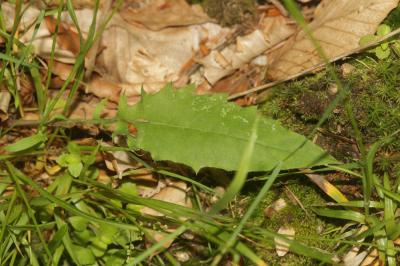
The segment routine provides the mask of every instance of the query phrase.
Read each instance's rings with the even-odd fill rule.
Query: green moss
[[[355,114],[357,122],[362,134],[363,141],[368,146],[400,129],[400,62],[394,55],[390,59],[379,61],[372,60],[368,57],[360,57],[349,62],[356,68],[348,77],[341,77],[342,81],[349,89],[348,98]],[[270,116],[281,121],[286,126],[304,135],[308,135],[316,125],[324,110],[334,98],[331,88],[335,84],[325,70],[318,74],[295,81],[290,82],[275,88],[270,92],[265,103],[261,108],[265,115]],[[359,157],[358,150],[354,147],[354,132],[342,102],[322,126],[315,141],[326,149],[339,160],[351,161]],[[382,149],[379,153],[391,153],[400,150],[400,138],[395,138]],[[339,66],[337,72],[340,77]]]
[[[295,238],[304,244],[314,247],[329,251],[333,251],[335,243],[320,240],[326,238],[328,239],[334,236],[331,234],[322,235],[324,231],[333,226],[326,221],[314,214],[309,207],[316,204],[323,204],[325,200],[322,195],[316,187],[306,179],[295,179],[284,185],[272,190],[263,201],[251,222],[255,225],[277,232],[281,226],[290,226],[294,228],[295,232]],[[269,242],[267,248],[257,249],[258,254],[271,265],[313,265],[317,263],[315,260],[289,252],[283,257],[278,257],[273,244]],[[265,217],[264,213],[264,209],[274,201],[282,197],[286,201],[287,205],[284,209],[274,215],[270,218]],[[290,197],[287,191],[291,191],[303,205],[307,213]]]
[[[237,24],[256,22],[257,15],[256,4],[254,0],[221,0],[217,1],[213,0],[204,0],[202,4],[205,10],[210,17],[215,18],[218,22],[224,26],[231,26]]]

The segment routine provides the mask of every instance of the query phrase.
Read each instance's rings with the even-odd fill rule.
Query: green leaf
[[[391,31],[391,30],[390,26],[389,26],[385,24],[381,24],[377,29],[377,35],[381,37],[386,35],[390,33]]]
[[[369,44],[377,40],[378,39],[377,36],[376,36],[372,34],[367,34],[369,35],[362,36],[359,41],[360,46],[364,46]]]
[[[98,235],[100,240],[105,243],[107,244],[111,244],[113,241],[118,232],[118,228],[116,226],[105,224],[101,224],[97,234]]]
[[[83,231],[87,228],[88,222],[88,220],[80,216],[73,216],[68,219],[73,228],[78,231]]]
[[[137,187],[135,183],[131,182],[124,182],[126,183],[122,183],[118,188],[119,191],[129,194],[134,195],[138,195],[137,191]]]
[[[49,244],[49,248],[52,253],[54,253],[57,248],[61,245],[64,235],[68,232],[67,227],[66,225],[62,225],[58,231],[57,229],[57,231],[52,238],[52,239]]]
[[[92,250],[93,254],[97,257],[100,257],[104,255],[105,251],[107,250],[108,244],[104,243],[100,238],[96,237],[95,236],[92,240],[91,245],[88,247]]]
[[[93,114],[93,120],[99,120],[100,122],[101,118],[101,113],[105,107],[105,106],[107,103],[107,99],[102,99],[96,106],[94,111]]]
[[[95,263],[95,257],[91,250],[88,248],[87,248],[80,246],[74,245],[74,249],[77,257],[77,259],[81,265],[90,265]]]
[[[74,234],[75,238],[73,239],[77,240],[77,244],[78,243],[81,245],[87,245],[90,241],[91,239],[94,235],[94,233],[86,229],[87,230],[79,231],[75,231]]]
[[[389,57],[390,55],[390,50],[389,48],[384,50],[382,47],[383,46],[378,46],[373,50],[375,51],[375,55],[380,59],[385,59]]]
[[[78,177],[80,174],[82,170],[83,166],[82,162],[73,162],[68,165],[68,170],[70,174],[74,177]]]
[[[120,266],[124,265],[125,259],[126,259],[126,255],[123,250],[113,249],[110,250],[109,249],[104,257],[105,265],[108,266]]]
[[[7,145],[5,148],[6,151],[11,152],[19,152],[25,150],[26,150],[35,146],[42,143],[46,140],[46,136],[45,135],[41,133],[40,133],[35,134],[35,135],[24,138],[20,140],[15,143]]]
[[[120,101],[118,116],[121,120],[133,123],[137,129],[136,148],[145,150],[150,152],[154,160],[169,160],[189,165],[196,171],[203,167],[213,167],[228,170],[237,170],[243,153],[251,135],[252,127],[257,116],[257,111],[256,107],[241,108],[233,103],[228,103],[225,95],[217,94],[200,96],[195,94],[192,88],[184,88],[174,92],[172,86],[168,86],[155,95],[144,94],[141,101],[132,107],[127,106],[126,102]],[[302,168],[338,162],[319,147],[306,139],[305,137],[290,131],[281,126],[278,121],[262,117],[257,128],[258,137],[255,144],[253,156],[248,171],[268,171],[273,169],[279,161],[283,161],[282,169]]]
[[[312,208],[312,209],[317,215],[334,218],[339,219],[349,220],[361,223],[365,223],[365,216],[359,212],[347,210],[333,210],[322,208]]]

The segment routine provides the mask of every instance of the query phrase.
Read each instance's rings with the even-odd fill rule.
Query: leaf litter
[[[65,104],[69,100],[70,87],[62,96],[58,107],[50,114],[57,124],[93,138],[102,134],[108,141],[96,143],[106,150],[116,146],[115,133],[126,136],[126,147],[145,150],[151,153],[152,159],[148,161],[148,154],[139,151],[139,159],[155,166],[157,160],[183,163],[193,168],[196,172],[203,167],[214,167],[229,170],[236,170],[243,147],[235,141],[226,141],[228,136],[245,139],[251,133],[242,130],[250,125],[256,114],[246,115],[251,109],[242,110],[224,102],[227,98],[216,96],[188,96],[185,90],[164,89],[166,82],[181,87],[193,82],[198,88],[197,93],[223,92],[232,94],[258,86],[268,78],[279,80],[306,70],[324,61],[320,56],[306,34],[286,13],[284,7],[276,3],[259,9],[259,20],[250,28],[220,26],[216,20],[209,17],[199,5],[190,5],[184,0],[155,0],[146,2],[126,1],[107,23],[97,42],[85,56],[88,71],[93,63],[93,71],[80,84],[78,94],[74,95],[68,118],[63,117]],[[62,11],[59,24],[56,15],[47,15],[35,26],[44,6],[41,2],[36,5],[26,5],[17,29],[16,39],[29,47],[29,53],[37,59],[46,71],[51,64],[52,77],[47,97],[54,97],[61,86],[66,81],[81,50],[81,40],[88,37],[94,13],[93,1],[72,1],[78,23],[76,26],[70,12]],[[316,8],[305,5],[303,10],[310,22],[308,27],[325,52],[328,60],[357,48],[361,37],[374,34],[378,26],[391,10],[398,5],[398,0],[372,1],[337,0],[333,1],[321,1]],[[192,194],[187,183],[158,177],[145,169],[139,176],[148,176],[143,179],[154,183],[146,188],[134,185],[130,193],[190,208],[194,207],[189,198]],[[116,150],[103,152],[105,158],[93,160],[106,166],[98,176],[107,184],[111,179],[108,171],[116,173],[119,179],[125,180],[125,171],[131,179],[136,179],[129,172],[147,168],[130,156],[130,152]],[[320,148],[300,136],[283,139],[280,146],[306,144],[309,148],[284,169],[302,168],[338,162],[332,158],[322,162],[306,163],[301,160],[312,154],[319,158],[323,152]],[[43,145],[47,140],[40,132],[31,136],[17,139],[0,149],[0,156],[16,153]],[[0,122],[13,122],[16,111],[10,102],[17,99],[8,88],[1,88],[0,95]],[[35,102],[35,96],[23,100],[20,110],[21,125],[39,125],[41,117],[37,110],[27,107]],[[196,135],[175,143],[183,133],[192,129],[203,131],[208,127],[217,129],[219,124],[223,132],[217,133],[226,136],[219,140],[211,139],[210,145],[204,145],[209,140]],[[9,32],[13,31],[16,5],[4,1],[1,5],[5,29]],[[310,174],[311,179],[318,177],[318,186],[338,202],[347,201],[340,191],[320,176]],[[262,164],[249,169],[253,171],[268,171],[273,169],[273,162],[281,160],[276,158],[268,166],[264,163],[273,151],[267,150],[265,154],[255,156]],[[110,11],[107,7],[112,1],[101,1],[96,27],[97,31]],[[289,252],[289,245],[279,237],[274,237],[277,255],[284,256]],[[160,231],[146,229],[155,244],[168,235]],[[166,216],[157,210],[147,206],[138,208],[143,215]],[[293,133],[281,130],[280,125],[264,120],[263,125],[276,130],[285,137]],[[73,177],[79,177],[82,170],[90,168],[91,163],[79,162],[79,171],[72,167]],[[98,128],[83,122],[93,118],[95,112],[104,125]],[[292,237],[296,233],[292,227],[281,227],[277,233]],[[217,150],[224,150],[215,144],[235,148],[227,152],[225,164]],[[202,143],[208,152],[189,150],[190,143]],[[119,116],[124,116],[115,126],[104,122]],[[272,143],[276,143],[274,136],[260,130],[260,138],[272,138]],[[196,110],[185,105],[192,100],[211,104],[195,104]],[[47,3],[46,8],[59,6],[59,0]],[[236,116],[221,114],[229,109],[236,110]],[[236,120],[236,125],[224,129],[224,123]],[[364,250],[358,256],[358,265],[367,254]],[[180,131],[169,130],[183,121]],[[175,242],[172,238],[162,248],[167,249]],[[46,158],[44,164],[55,164],[55,159]],[[167,127],[160,127],[158,134],[150,127],[163,125]],[[23,95],[35,94],[32,86]],[[238,104],[247,105],[255,101],[239,101]],[[57,36],[53,55],[53,33]],[[173,234],[175,227],[167,227],[166,231]],[[102,99],[109,100],[101,110]],[[131,106],[121,104],[121,99],[125,99]],[[68,126],[68,119],[79,121]],[[26,170],[31,163],[27,161],[22,168]],[[220,119],[213,121],[217,113],[221,113]],[[196,128],[191,119],[199,123],[200,127]],[[23,56],[14,46],[16,55]],[[130,128],[128,122],[134,124],[137,128]],[[180,111],[170,114],[177,106]],[[95,258],[87,257],[91,264]],[[165,146],[175,147],[166,151]],[[123,186],[117,181],[115,187]],[[0,141],[4,144],[5,134]],[[51,177],[57,172],[49,172]],[[180,102],[174,99],[181,97]]]

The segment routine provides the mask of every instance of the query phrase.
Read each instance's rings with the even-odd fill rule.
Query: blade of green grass
[[[275,168],[269,178],[264,185],[250,206],[238,225],[226,243],[222,246],[220,248],[221,251],[219,255],[215,257],[211,265],[214,266],[218,265],[224,254],[234,245],[237,240],[237,238],[241,232],[243,228],[254,212],[266,194],[272,186],[278,176],[281,169],[282,163],[280,162]]]
[[[6,161],[5,163],[7,167],[7,169],[11,178],[14,182],[17,192],[22,199],[28,211],[28,213],[33,222],[40,241],[50,261],[51,259],[52,261],[52,255],[40,229],[37,222],[34,211],[31,207],[29,203],[29,201],[23,189],[22,189],[16,174],[15,169],[10,162]]]
[[[38,145],[42,143],[46,140],[46,136],[40,132],[36,134],[22,139],[20,140],[15,143],[7,145],[4,149],[9,152],[14,152],[12,153],[23,151]]]
[[[323,208],[312,208],[313,211],[318,215],[332,218],[348,220],[354,221],[360,223],[365,223],[365,216],[362,214],[356,211],[346,210],[334,210]]]
[[[212,214],[216,214],[227,206],[230,201],[237,195],[242,188],[246,180],[246,179],[250,164],[257,137],[257,130],[259,122],[259,117],[257,117],[254,122],[248,144],[243,153],[242,159],[239,166],[237,171],[232,181],[228,187],[222,198],[217,201],[212,207],[209,213]]]

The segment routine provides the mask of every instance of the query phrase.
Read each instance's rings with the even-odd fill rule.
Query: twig
[[[302,203],[296,195],[290,190],[288,186],[285,185],[284,188],[286,192],[288,197],[293,199],[300,207],[305,213],[308,218],[310,218],[310,215],[309,214]]]
[[[270,0],[267,2],[269,2],[276,7],[283,16],[288,17],[289,15],[289,13],[281,3],[277,0]]]
[[[277,85],[285,82],[302,76],[318,69],[325,67],[328,64],[324,63],[319,63],[319,64],[300,72],[280,80],[275,81],[264,84],[265,85],[258,86],[246,91],[234,94],[228,97],[228,100],[233,100],[237,98],[245,96],[249,94],[262,91]],[[375,46],[380,43],[400,33],[400,28],[399,28],[380,38],[376,41],[367,45],[360,47],[356,48],[352,50],[335,57],[329,60],[329,63],[331,63],[357,53],[359,53],[365,50]]]

